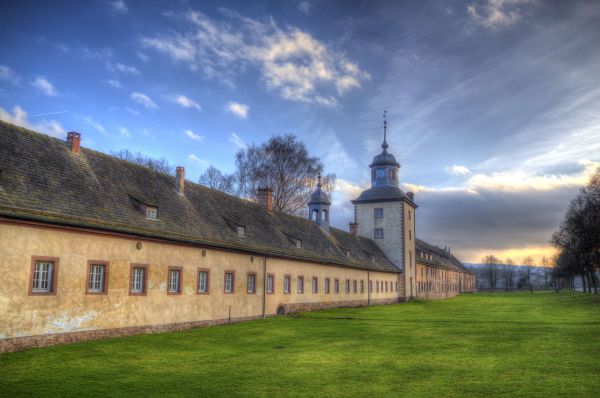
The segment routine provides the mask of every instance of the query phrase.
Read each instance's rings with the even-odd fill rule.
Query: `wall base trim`
[[[181,331],[189,329],[241,322],[263,318],[262,314],[253,316],[231,318],[163,324],[136,326],[117,328],[80,331],[9,338],[0,340],[0,353],[5,353],[72,343],[141,334],[164,333],[164,332]],[[339,307],[359,307],[368,305],[367,300],[353,300],[349,301],[325,302],[282,304],[287,310],[285,314],[292,312],[316,310]],[[400,303],[404,298],[391,298],[387,299],[371,299],[371,305]]]

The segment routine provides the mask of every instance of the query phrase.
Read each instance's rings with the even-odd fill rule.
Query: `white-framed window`
[[[90,264],[89,268],[88,285],[88,292],[95,293],[105,293],[106,271],[106,264]]]
[[[32,293],[51,293],[53,290],[53,284],[54,262],[48,261],[36,261],[34,267],[33,279],[32,286]]]
[[[329,294],[330,292],[330,280],[329,278],[325,278],[324,290],[326,294]]]
[[[383,218],[384,212],[383,213],[383,208],[374,208],[374,218]]]
[[[336,279],[334,281],[334,293],[337,294],[339,293],[339,281],[340,280]]]
[[[356,294],[358,290],[357,287],[357,280],[353,280],[353,293],[355,293]]]
[[[200,270],[198,273],[198,285],[197,289],[198,293],[200,293],[204,294],[209,292],[209,271],[207,270]]]
[[[345,288],[345,293],[348,294],[350,293],[350,280],[348,279],[346,279]]]
[[[297,281],[297,293],[299,294],[303,294],[304,292],[304,277],[302,276],[298,276]]]
[[[377,239],[383,239],[384,237],[384,232],[383,228],[374,228],[374,238]]]
[[[145,293],[145,283],[146,269],[142,267],[134,267],[132,271],[131,286],[131,291],[134,293]]]
[[[267,277],[267,294],[273,294],[274,292],[274,275],[272,274],[268,274]]]
[[[360,293],[364,293],[364,280],[361,280],[360,283]]]
[[[181,270],[179,269],[169,269],[168,274],[168,293],[171,294],[179,294],[181,291]]]
[[[224,291],[227,295],[228,294],[234,293],[234,282],[235,284],[234,272],[225,272],[224,285]]]
[[[256,274],[253,273],[249,273],[247,276],[247,292],[248,294],[252,294],[256,293]]]
[[[158,209],[157,207],[151,206],[146,206],[146,218],[151,219],[157,219]]]
[[[318,279],[317,277],[313,277],[312,280],[312,293],[314,294],[318,293]]]
[[[246,237],[246,228],[244,226],[238,225],[236,228],[236,229],[238,236]]]
[[[291,290],[291,276],[287,275],[285,275],[284,278],[284,294],[289,294]]]

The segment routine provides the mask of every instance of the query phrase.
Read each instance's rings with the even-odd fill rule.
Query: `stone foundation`
[[[369,306],[369,300],[361,300],[338,301],[326,302],[300,303],[283,304],[278,307],[278,315],[285,315],[291,313],[306,311],[313,311],[331,308],[352,307],[358,307]],[[404,298],[389,298],[387,299],[371,299],[370,305],[387,304],[392,304],[404,301]]]
[[[195,328],[234,323],[263,318],[260,316],[250,316],[226,319],[188,322],[118,328],[40,335],[19,337],[0,340],[0,353],[12,352],[35,348],[47,347],[55,345],[72,343],[109,338],[128,336],[138,334],[146,334],[179,331]],[[324,302],[289,304],[280,305],[285,309],[285,314],[302,311],[310,311],[341,307],[358,307],[370,305],[367,300],[353,300],[349,301]],[[382,304],[392,304],[404,301],[403,298],[391,298],[387,299],[371,299],[371,305]]]

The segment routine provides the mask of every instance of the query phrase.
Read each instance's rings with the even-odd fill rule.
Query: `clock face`
[[[385,178],[385,169],[377,169],[376,172],[376,177],[379,178]]]

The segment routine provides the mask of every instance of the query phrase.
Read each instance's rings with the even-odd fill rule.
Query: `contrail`
[[[38,117],[43,116],[54,115],[68,113],[68,111],[57,111],[59,112],[54,112],[38,114],[34,115],[29,115],[29,117]]]

